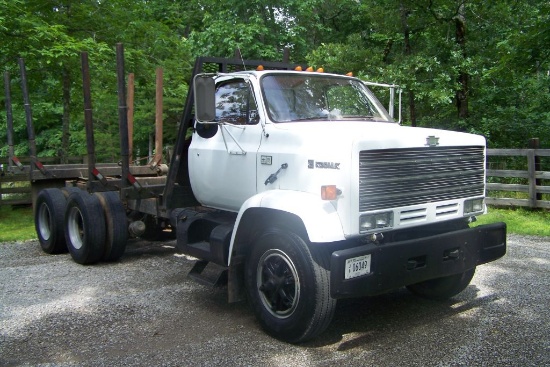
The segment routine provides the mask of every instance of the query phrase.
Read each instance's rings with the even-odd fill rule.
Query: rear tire
[[[74,261],[80,264],[91,264],[100,260],[104,253],[105,233],[105,216],[99,200],[95,195],[86,194],[74,192],[69,195],[65,215],[65,237],[67,242],[67,246]]]
[[[65,198],[69,198],[67,197],[72,193],[76,192],[82,194],[87,192],[83,190],[73,186],[67,186],[60,189],[63,194],[64,194]]]
[[[40,244],[43,251],[49,254],[55,254],[67,252],[67,249],[64,232],[64,216],[66,203],[66,199],[61,190],[56,188],[48,188],[40,191],[35,202],[35,208],[34,219],[37,236]]]
[[[105,237],[104,253],[102,259],[104,261],[111,262],[119,260],[124,253],[128,238],[128,223],[124,207],[117,193],[112,191],[108,192],[95,193],[101,204],[105,217],[106,236]]]
[[[445,300],[454,296],[460,293],[468,286],[474,275],[475,271],[475,267],[462,273],[421,282],[407,286],[407,289],[413,293],[424,298],[435,300]]]
[[[296,234],[276,228],[265,230],[258,238],[247,260],[246,267],[246,282],[249,299],[256,316],[265,331],[276,338],[292,343],[304,342],[317,336],[327,328],[333,316],[336,304],[336,300],[330,297],[330,274],[328,270],[328,261],[326,257],[318,256],[310,251],[304,240]]]

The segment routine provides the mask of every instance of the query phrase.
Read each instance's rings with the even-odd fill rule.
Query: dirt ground
[[[479,267],[470,286],[462,293],[449,301],[435,302],[417,298],[403,289],[376,297],[339,301],[334,319],[326,332],[313,341],[299,345],[291,345],[275,340],[263,333],[246,303],[227,304],[225,289],[214,289],[194,283],[187,275],[194,261],[174,252],[174,242],[160,243],[132,241],[120,262],[87,266],[75,264],[68,254],[52,256],[42,253],[37,242],[0,244],[0,366],[314,366],[550,366],[550,238],[509,236],[507,256],[495,262]]]

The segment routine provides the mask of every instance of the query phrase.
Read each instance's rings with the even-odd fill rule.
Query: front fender
[[[241,220],[248,209],[259,208],[271,209],[292,214],[301,219],[307,233],[308,238],[310,242],[331,242],[345,240],[344,233],[339,216],[333,204],[329,201],[321,200],[319,196],[314,195],[310,193],[286,190],[269,190],[249,198],[241,207],[238,214],[231,240],[229,254],[232,254],[233,246],[241,224]]]

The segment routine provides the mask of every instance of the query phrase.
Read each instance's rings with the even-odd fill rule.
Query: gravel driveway
[[[246,303],[227,304],[224,289],[212,289],[195,283],[186,276],[194,262],[174,252],[174,243],[131,242],[124,257],[119,263],[82,266],[72,262],[69,255],[47,255],[42,253],[37,242],[0,244],[0,366],[332,366],[550,366],[550,239],[510,235],[508,245],[508,254],[496,262],[479,267],[471,284],[463,293],[446,302],[436,302],[420,299],[402,290],[376,297],[339,301],[334,319],[327,331],[314,341],[300,345],[291,345],[272,339],[261,331]]]

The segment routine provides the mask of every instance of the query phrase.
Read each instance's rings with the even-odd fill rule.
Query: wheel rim
[[[38,224],[40,235],[44,241],[48,241],[51,236],[51,220],[52,220],[50,211],[48,207],[45,203],[42,203],[38,210]]]
[[[299,277],[295,266],[291,259],[283,252],[279,250],[268,250],[260,259],[258,264],[256,281],[260,297],[264,307],[274,316],[278,318],[288,318],[294,311],[299,301],[300,295],[300,286]]]
[[[77,207],[73,207],[69,210],[68,217],[68,221],[67,226],[68,230],[68,234],[72,247],[78,250],[83,246],[84,231],[84,227],[82,215],[80,211]]]

